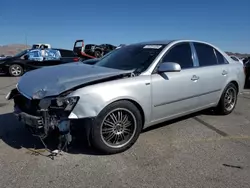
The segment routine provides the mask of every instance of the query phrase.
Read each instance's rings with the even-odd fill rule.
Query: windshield
[[[15,57],[20,57],[27,53],[27,50],[25,50],[20,52],[17,54],[13,56]]]
[[[140,44],[142,45],[135,45],[125,46],[119,49],[120,50],[115,50],[111,53],[98,61],[95,65],[110,68],[124,70],[131,70],[135,69],[136,71],[141,72],[145,71],[153,61],[166,45],[145,45]]]

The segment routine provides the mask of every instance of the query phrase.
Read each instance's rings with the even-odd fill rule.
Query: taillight
[[[78,62],[79,60],[79,58],[73,58],[74,63],[75,62]]]

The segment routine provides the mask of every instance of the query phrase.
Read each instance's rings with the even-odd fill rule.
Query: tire
[[[125,100],[121,100],[113,103],[104,108],[99,114],[96,118],[93,125],[91,129],[91,133],[90,137],[91,143],[94,147],[96,149],[105,154],[113,154],[122,152],[128,149],[135,143],[139,136],[141,132],[143,124],[141,114],[137,107],[131,102]],[[112,120],[111,115],[112,113],[116,114],[116,119],[123,119],[124,121],[125,116],[123,115],[127,115],[127,120],[129,120],[131,124],[130,127],[128,121],[125,124],[121,123],[122,124],[117,123],[117,125],[112,127],[111,125],[113,121]],[[117,138],[120,143],[118,144],[110,143],[107,139],[107,137],[111,138],[110,140],[114,142]],[[128,135],[126,136],[128,129],[132,136]],[[118,116],[118,112],[122,112],[122,115]],[[107,131],[106,134],[102,132],[105,130]],[[108,120],[108,124],[105,123],[107,119]],[[125,132],[125,125],[126,125],[127,129]],[[118,118],[122,116],[124,118]],[[125,139],[122,141],[123,137]],[[115,119],[114,117],[113,115],[113,119]]]
[[[234,83],[229,83],[225,89],[224,90],[221,97],[219,102],[216,108],[215,107],[215,112],[220,115],[227,115],[231,113],[234,109],[237,103],[237,99],[238,93],[237,88]],[[232,93],[231,100],[227,97],[230,96],[227,94]],[[231,101],[231,104],[229,105],[229,101]],[[227,107],[228,105],[231,107]]]
[[[10,76],[14,77],[18,77],[23,75],[24,72],[22,66],[17,64],[14,64],[9,67],[9,72]]]
[[[250,75],[247,74],[245,78],[245,86],[247,86],[250,81],[249,82]]]
[[[94,53],[94,56],[97,58],[101,58],[103,56],[101,51],[100,50],[96,50]]]

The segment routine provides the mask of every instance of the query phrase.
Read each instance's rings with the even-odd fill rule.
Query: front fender
[[[151,90],[150,85],[147,85],[143,82],[147,82],[147,80],[136,82],[136,79],[134,79],[133,84],[124,82],[122,84],[116,83],[120,81],[114,81],[102,83],[77,90],[69,95],[74,96],[81,96],[78,102],[71,113],[68,118],[71,119],[77,119],[91,117],[95,117],[108,105],[116,101],[121,100],[130,100],[135,102],[140,105],[143,111],[146,123],[150,119],[151,111]],[[112,82],[115,83],[116,84],[112,84]]]

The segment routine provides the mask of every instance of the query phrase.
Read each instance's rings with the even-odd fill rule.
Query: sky
[[[240,0],[236,1],[232,0],[157,0],[128,0],[124,1],[112,0],[65,0],[61,1],[43,0],[1,0],[0,5],[0,45],[11,44],[25,44],[27,39],[27,44],[42,43],[50,43],[52,47],[72,49],[76,39],[84,39],[85,43],[110,43],[115,45],[135,43],[136,42],[167,39],[189,39],[206,41],[213,44],[226,51],[245,53],[250,53],[250,0]]]

